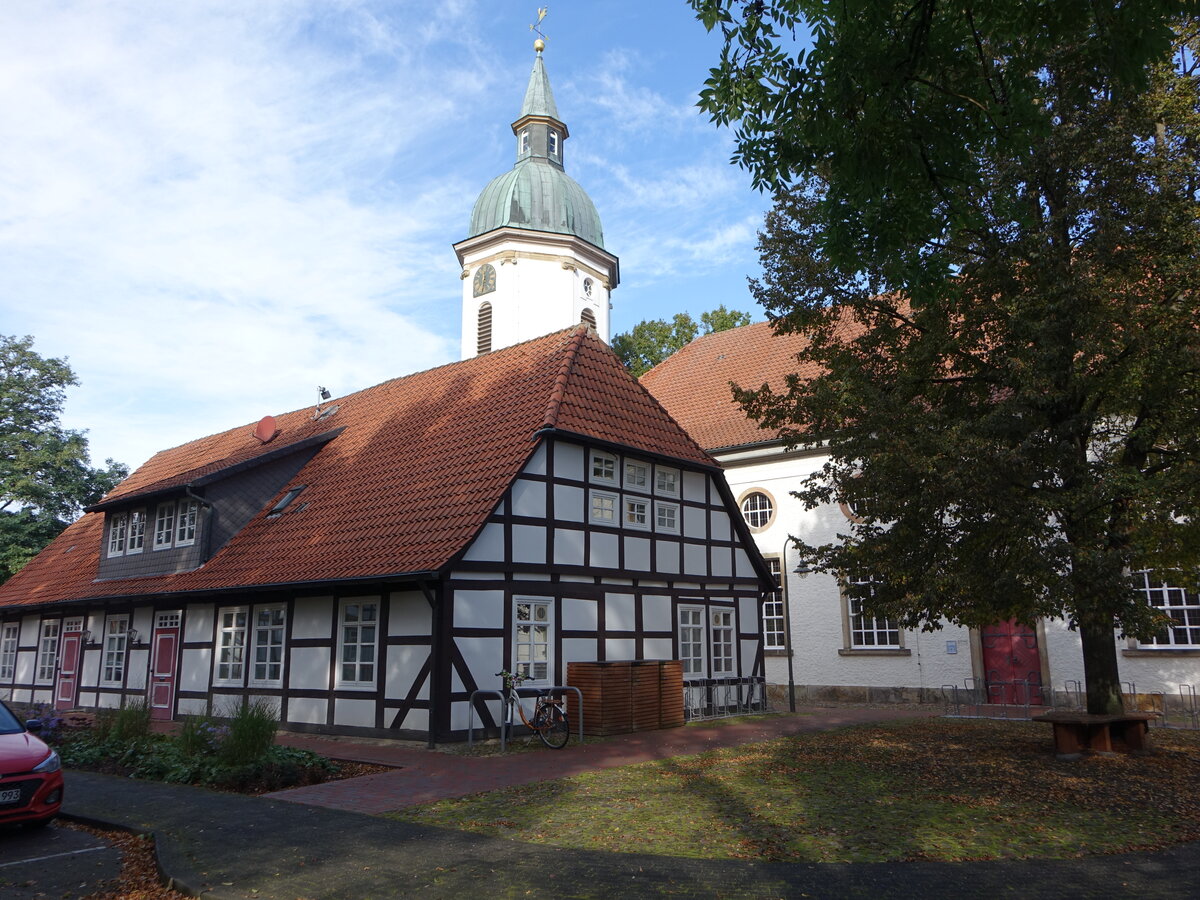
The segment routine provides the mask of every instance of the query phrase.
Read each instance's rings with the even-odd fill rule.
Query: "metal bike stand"
[[[477,697],[494,697],[501,702],[502,718],[500,729],[501,752],[506,752],[508,724],[503,721],[505,698],[504,692],[497,690],[477,690],[472,692],[469,699],[468,746],[473,747],[475,703]],[[560,694],[571,690],[576,696],[579,722],[578,727],[578,742],[584,743],[584,731],[582,697],[580,689],[569,685],[557,685],[547,688],[517,688],[518,696],[535,697],[543,693]]]

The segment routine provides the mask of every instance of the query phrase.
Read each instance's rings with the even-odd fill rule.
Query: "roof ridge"
[[[575,327],[575,332],[567,346],[565,356],[553,383],[541,428],[553,428],[557,427],[558,416],[573,369],[581,347],[588,330],[586,325],[581,324]]]

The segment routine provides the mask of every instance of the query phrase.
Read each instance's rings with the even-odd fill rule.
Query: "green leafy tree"
[[[33,349],[32,337],[19,338],[0,335],[0,582],[11,576],[80,514],[84,506],[96,501],[129,473],[125,466],[108,459],[103,470],[90,467],[85,435],[63,428],[59,421],[67,387],[77,383],[73,372],[64,360],[40,357]]]
[[[628,332],[615,335],[612,341],[612,348],[635,377],[639,377],[698,336],[750,324],[750,315],[744,312],[727,309],[723,304],[715,309],[701,314],[700,326],[688,313],[677,313],[669,323],[664,320],[642,320]]]
[[[812,342],[802,356],[828,373],[808,381],[791,378],[785,391],[742,391],[747,409],[797,442],[827,440],[830,462],[800,492],[810,506],[842,499],[866,506],[865,520],[837,543],[804,549],[822,571],[872,574],[876,584],[856,590],[869,609],[912,627],[934,628],[940,617],[975,628],[1010,618],[1062,617],[1080,633],[1090,713],[1121,710],[1115,631],[1146,639],[1165,624],[1130,585],[1129,572],[1149,566],[1195,585],[1200,578],[1200,241],[1200,96],[1195,69],[1196,22],[1171,20],[1194,3],[994,0],[970,3],[693,0],[703,22],[724,32],[725,48],[701,101],[717,121],[738,123],[738,161],[779,198],[760,240],[765,276],[752,289],[784,330],[802,331]],[[790,30],[809,28],[812,48],[795,53]]]

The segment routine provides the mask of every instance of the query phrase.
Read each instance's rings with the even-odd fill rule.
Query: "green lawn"
[[[1200,837],[1200,732],[1152,731],[1153,753],[1141,757],[1091,758],[1071,764],[1054,760],[1049,726],[1024,723],[936,719],[825,732],[632,766],[425,805],[390,814],[393,818],[565,847],[710,858],[842,862],[918,859],[956,860],[1007,857],[1061,857],[1149,848]]]

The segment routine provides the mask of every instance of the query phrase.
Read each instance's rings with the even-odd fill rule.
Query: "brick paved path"
[[[794,714],[782,714],[726,723],[716,721],[669,729],[578,742],[574,736],[565,749],[481,757],[426,750],[422,744],[381,740],[365,741],[281,732],[278,742],[315,751],[330,758],[400,767],[396,771],[276,792],[268,795],[272,799],[374,814],[424,802],[579,774],[589,771],[702,752],[706,750],[768,740],[782,735],[819,731],[842,726],[933,716],[933,712],[909,709],[845,708],[810,708]]]

